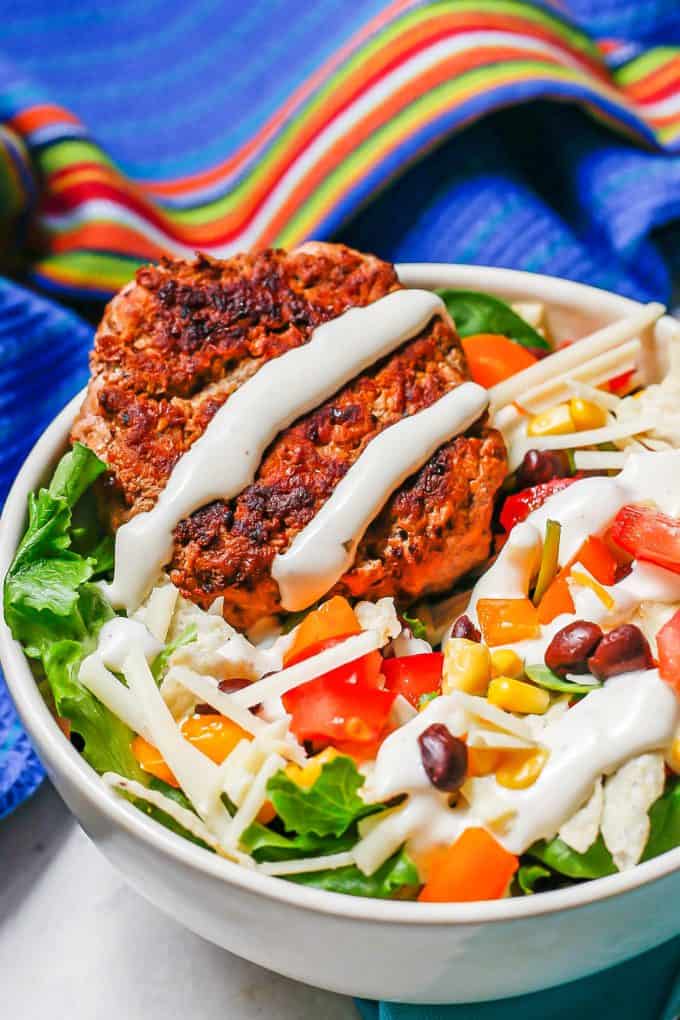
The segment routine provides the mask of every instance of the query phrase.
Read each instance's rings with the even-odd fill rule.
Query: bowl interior
[[[573,887],[530,897],[470,904],[432,904],[367,900],[307,888],[252,872],[194,846],[154,822],[109,790],[61,733],[41,697],[23,650],[12,638],[4,622],[0,588],[0,656],[10,692],[51,778],[62,792],[66,787],[78,793],[68,799],[78,815],[78,803],[85,803],[115,825],[122,827],[156,852],[169,855],[195,869],[240,886],[273,901],[285,901],[309,910],[371,921],[425,924],[485,923],[537,915],[570,909],[619,894],[660,878],[680,868],[680,847],[626,872]],[[490,291],[511,301],[539,301],[548,304],[548,322],[553,335],[559,340],[578,338],[598,327],[630,313],[638,305],[629,299],[571,282],[509,270],[454,265],[410,264],[397,267],[405,285],[431,288],[452,287]],[[25,526],[27,494],[46,482],[67,443],[70,427],[83,398],[79,393],[45,431],[27,459],[9,495],[0,522],[0,579],[6,574]],[[680,335],[680,324],[666,316],[655,326],[655,338],[662,362],[667,363],[669,345]]]

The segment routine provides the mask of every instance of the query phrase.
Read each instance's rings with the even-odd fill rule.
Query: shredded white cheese
[[[350,637],[344,641],[309,658],[286,668],[275,674],[262,679],[231,695],[234,702],[246,708],[254,706],[267,699],[279,697],[298,686],[341,666],[360,658],[372,651],[377,650],[384,643],[377,632],[369,630]]]

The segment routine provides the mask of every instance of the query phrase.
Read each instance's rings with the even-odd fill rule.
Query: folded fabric
[[[0,508],[16,472],[30,447],[48,422],[87,379],[87,351],[92,341],[92,329],[73,313],[8,281],[0,279]],[[9,813],[36,790],[43,777],[43,769],[18,720],[0,671],[0,818]]]
[[[27,264],[31,279],[68,297],[103,297],[127,280],[138,263],[166,251],[182,254],[200,248],[217,256],[259,244],[293,245],[310,236],[330,237],[415,160],[429,164],[424,181],[437,184],[435,192],[417,187],[403,209],[387,200],[361,213],[362,231],[381,254],[424,252],[475,261],[494,259],[618,284],[630,293],[664,295],[669,287],[654,231],[676,216],[680,146],[679,63],[680,22],[676,0],[549,0],[525,4],[516,0],[354,0],[322,0],[313,4],[266,0],[243,6],[204,0],[159,9],[157,0],[88,9],[62,1],[35,3],[19,16],[6,0],[0,58],[0,181],[2,234],[15,267]],[[521,115],[489,126],[480,154],[465,135],[444,150],[435,148],[473,122],[514,105]],[[468,204],[460,183],[470,172],[501,198],[489,208],[481,196],[457,224],[448,216]],[[507,211],[528,201],[543,212],[517,235]],[[568,220],[573,251],[567,256],[548,225],[557,214]],[[565,104],[579,105],[616,134],[565,116]],[[546,116],[533,117],[537,100],[554,101]]]

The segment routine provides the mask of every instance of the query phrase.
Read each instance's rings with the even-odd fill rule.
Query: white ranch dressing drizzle
[[[669,745],[680,718],[680,703],[671,688],[661,680],[657,670],[631,672],[614,678],[541,730],[540,742],[551,754],[538,780],[526,790],[510,790],[499,785],[492,776],[479,781],[499,805],[495,813],[507,812],[507,822],[493,834],[510,851],[519,855],[540,838],[552,838],[563,824],[588,798],[599,776],[614,772],[626,760]],[[474,796],[470,805],[450,809],[447,797],[434,791],[422,765],[417,737],[432,721],[445,721],[453,733],[461,731],[460,707],[453,696],[442,696],[385,740],[365,783],[371,799],[380,800],[404,792],[410,796],[401,830],[417,849],[453,843],[466,828],[486,825],[484,815],[475,809]]]
[[[581,480],[552,496],[523,522],[515,526],[494,563],[479,580],[472,591],[466,614],[477,623],[476,605],[480,598],[525,598],[538,563],[546,522],[551,519],[561,523],[560,560],[563,564],[575,555],[586,538],[603,530],[622,507],[629,503],[652,501],[665,513],[680,517],[680,450],[658,452],[631,452],[621,473],[615,477],[594,477]],[[678,575],[648,564],[637,563],[629,576],[607,590],[617,603],[611,619],[633,610],[644,601],[674,602],[680,598]],[[598,623],[607,619],[607,613],[599,599],[592,593],[573,585],[571,591],[580,616]],[[535,641],[518,643],[515,647],[519,655],[531,653],[534,662],[554,634],[572,618],[565,615],[542,629],[541,637]]]
[[[444,396],[429,407],[402,420],[383,431],[370,442],[336,487],[331,496],[312,520],[295,538],[287,551],[275,557],[271,574],[279,586],[283,608],[289,611],[299,611],[311,605],[334,585],[353,563],[358,545],[368,526],[380,511],[391,494],[412,474],[422,466],[443,443],[464,431],[478,419],[488,405],[488,392],[476,383],[466,382]]]
[[[115,608],[137,609],[157,575],[172,556],[174,528],[182,519],[215,499],[232,499],[252,483],[265,451],[278,434],[301,416],[313,410],[359,374],[423,330],[435,315],[449,316],[441,299],[431,291],[404,289],[390,294],[365,307],[351,309],[317,328],[307,344],[294,349],[269,362],[230,396],[214,417],[203,434],[178,461],[155,506],[120,527],[116,535],[115,568],[113,583],[104,587],[107,596]]]

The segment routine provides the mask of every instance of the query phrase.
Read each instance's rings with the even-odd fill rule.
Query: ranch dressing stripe
[[[283,608],[289,611],[299,611],[311,605],[334,585],[353,563],[358,545],[368,526],[376,517],[392,493],[411,475],[422,466],[443,443],[464,431],[484,413],[488,403],[487,391],[475,383],[466,382],[450,392],[429,407],[402,420],[383,431],[371,441],[337,486],[331,496],[311,521],[295,538],[287,551],[275,557],[271,574],[279,586]]]
[[[229,397],[208,425],[206,431],[179,460],[155,506],[120,527],[116,535],[114,580],[103,589],[114,607],[132,611],[140,605],[163,566],[172,558],[174,529],[180,521],[215,499],[232,499],[252,483],[264,453],[276,436],[301,416],[313,410],[366,369],[421,332],[435,315],[449,316],[441,299],[431,292],[414,289],[394,292],[365,307],[352,309],[315,329],[309,342],[269,362]]]

